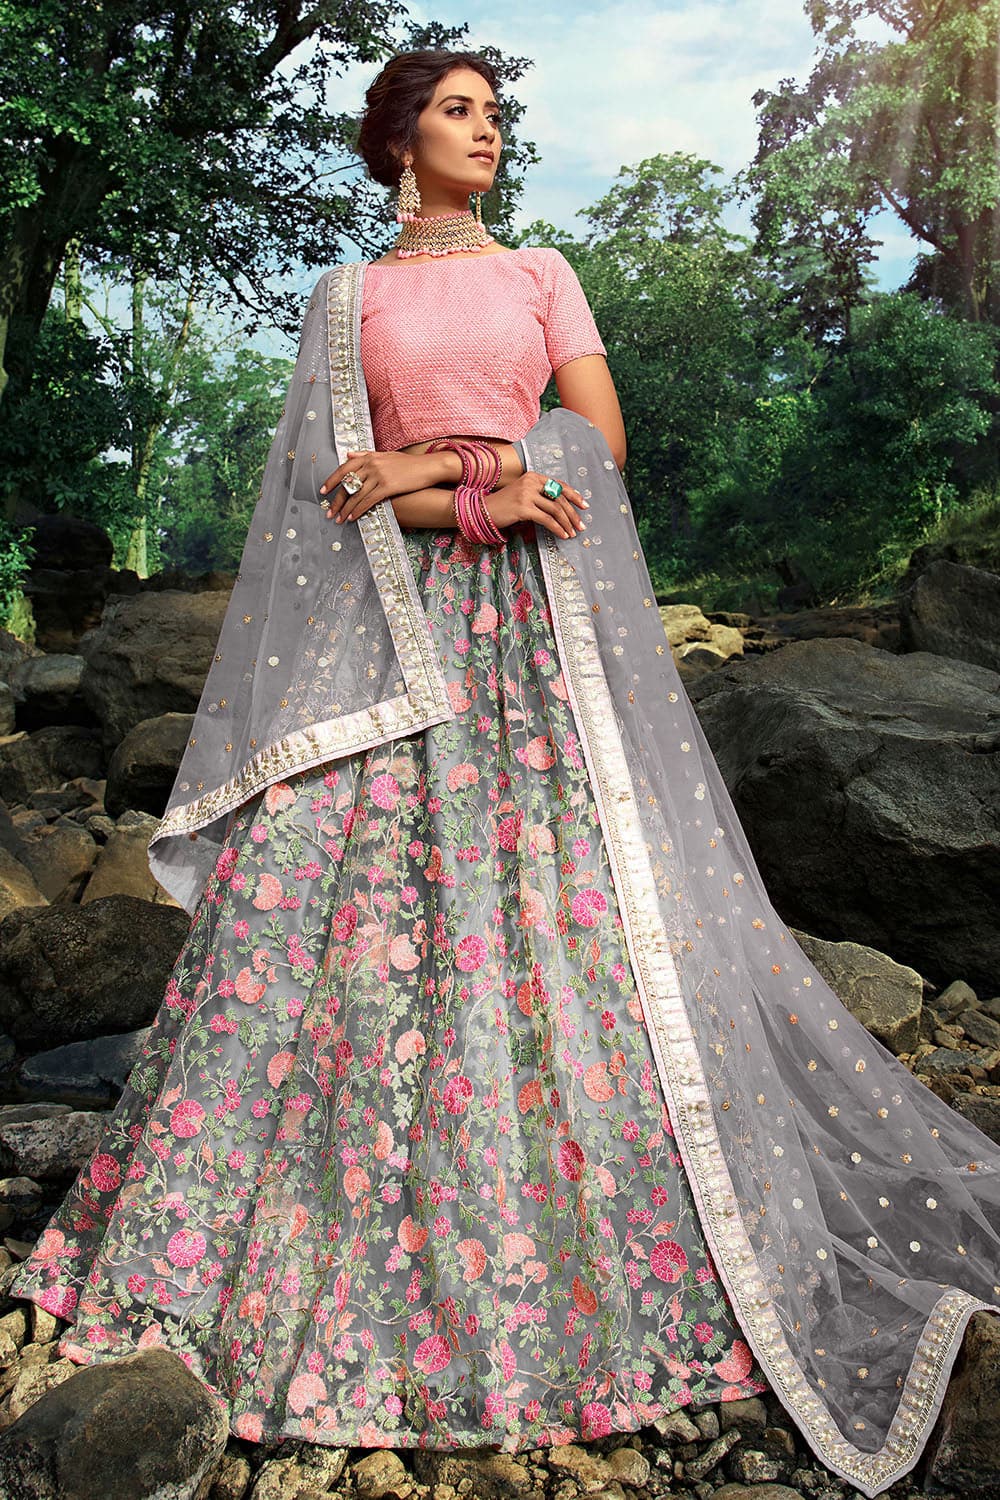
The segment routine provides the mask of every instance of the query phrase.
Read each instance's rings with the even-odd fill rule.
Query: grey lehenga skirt
[[[534,542],[518,535],[488,562],[453,533],[408,532],[406,542],[457,717],[426,732],[277,782],[240,809],[172,973],[147,1046],[97,1147],[13,1287],[70,1322],[60,1349],[83,1362],[160,1344],[177,1351],[226,1403],[235,1433],[257,1441],[288,1435],[329,1444],[526,1447],[636,1427],[672,1409],[766,1390],[713,1267],[671,1129],[644,1028],[598,818],[561,676]]]

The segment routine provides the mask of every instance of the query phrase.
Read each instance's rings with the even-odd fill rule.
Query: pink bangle
[[[485,496],[493,489],[502,470],[502,462],[499,454],[492,446],[476,440],[440,439],[428,445],[427,452],[450,450],[458,453],[462,461],[462,478],[454,493],[454,514],[457,527],[467,540],[490,545],[506,545],[506,538],[496,525],[485,504]]]

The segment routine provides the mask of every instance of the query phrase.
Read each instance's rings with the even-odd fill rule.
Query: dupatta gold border
[[[205,794],[166,813],[149,843],[157,877],[169,889],[169,866],[152,846],[168,838],[189,833],[218,819],[282,776],[368,749],[393,738],[414,733],[455,716],[392,505],[380,503],[357,520],[407,692],[358,711],[299,730],[266,747],[244,763],[238,774]],[[328,355],[333,428],[338,457],[374,446],[371,421],[360,355],[361,308],[365,262],[352,262],[329,271],[326,290]]]
[[[744,1225],[716,1123],[713,1106],[659,904],[634,789],[590,613],[574,564],[552,535],[539,529],[539,549],[563,674],[607,844],[612,877],[656,1066],[705,1235],[748,1343],[776,1393],[821,1461],[872,1498],[915,1465],[943,1400],[946,1382],[969,1317],[976,1311],[1000,1309],[956,1289],[949,1289],[935,1304],[918,1341],[883,1448],[867,1454],[845,1438],[791,1350]],[[553,471],[549,463],[529,460],[527,466]]]

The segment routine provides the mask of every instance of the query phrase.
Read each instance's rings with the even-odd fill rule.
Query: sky
[[[757,134],[752,94],[759,88],[773,89],[785,77],[804,84],[811,70],[816,42],[800,0],[576,0],[512,0],[474,13],[454,0],[407,4],[414,20],[470,25],[469,47],[491,43],[509,54],[533,58],[534,64],[515,86],[526,111],[519,131],[536,143],[542,162],[528,171],[515,228],[540,218],[572,233],[584,231],[576,212],[602,197],[621,167],[658,153],[690,152],[720,165],[728,181],[756,152]],[[883,290],[899,286],[910,272],[918,246],[895,216],[887,212],[871,222],[872,233],[884,241],[873,273]],[[335,86],[337,108],[361,110],[364,90],[377,70],[370,65],[352,69]],[[749,205],[731,207],[726,221],[735,231],[749,232]]]

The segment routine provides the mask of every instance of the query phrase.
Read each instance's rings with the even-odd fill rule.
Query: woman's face
[[[499,106],[487,81],[476,71],[465,67],[452,70],[439,81],[431,101],[418,117],[418,135],[402,159],[411,158],[421,195],[432,199],[441,192],[484,193],[491,187],[498,165],[501,146]]]

